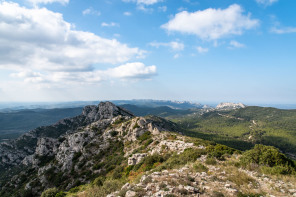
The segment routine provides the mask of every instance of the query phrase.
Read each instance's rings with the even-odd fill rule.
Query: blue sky
[[[295,0],[183,0],[102,0],[98,1],[66,0],[25,0],[5,1],[1,0],[0,5],[0,101],[57,101],[135,99],[164,99],[197,101],[205,103],[226,101],[250,103],[271,103],[294,104],[296,99],[296,23]]]

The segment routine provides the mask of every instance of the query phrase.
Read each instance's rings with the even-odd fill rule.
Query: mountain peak
[[[94,121],[106,119],[111,119],[115,117],[116,116],[121,115],[131,117],[133,117],[133,114],[117,106],[110,102],[100,102],[98,106],[94,105],[91,105],[84,107],[82,114],[83,115],[87,117],[91,120]]]

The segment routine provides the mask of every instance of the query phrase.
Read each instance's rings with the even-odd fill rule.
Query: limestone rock
[[[130,157],[128,159],[128,165],[135,165],[141,162],[147,155],[146,153],[137,153],[135,154],[134,154]]]

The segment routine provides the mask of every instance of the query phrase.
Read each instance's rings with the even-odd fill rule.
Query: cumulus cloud
[[[166,47],[170,47],[172,50],[176,51],[180,51],[184,50],[185,47],[183,43],[177,41],[173,41],[168,43],[157,42],[153,42],[148,45],[158,48],[162,46]]]
[[[278,1],[279,0],[256,0],[257,3],[265,6],[269,6]]]
[[[234,40],[232,40],[231,42],[230,40],[229,46],[230,44],[230,48],[244,48],[245,46],[245,45]]]
[[[199,46],[196,48],[199,53],[206,53],[210,50],[208,48],[204,48],[200,46]]]
[[[26,0],[29,2],[35,5],[39,4],[43,4],[56,3],[60,3],[64,5],[69,3],[69,0]]]
[[[52,12],[44,8],[37,8],[29,9],[22,7],[15,3],[1,2],[0,7],[0,67],[18,68],[31,67],[48,70],[82,70],[89,69],[93,63],[109,63],[113,64],[125,62],[136,56],[141,56],[144,52],[137,48],[131,48],[126,45],[121,43],[114,39],[106,39],[89,32],[79,31],[73,29],[71,24],[63,20],[62,14]]]
[[[45,8],[39,8],[37,7],[30,9],[22,7],[15,3],[1,2],[0,5],[0,69],[12,70],[16,73],[11,75],[11,77],[23,78],[26,82],[60,82],[63,80],[82,80],[89,81],[88,77],[94,81],[100,81],[103,75],[96,77],[91,73],[105,73],[94,69],[100,64],[111,64],[115,65],[122,64],[135,58],[143,57],[144,51],[137,48],[132,48],[125,44],[121,43],[115,39],[106,39],[89,32],[79,31],[75,30],[72,25],[64,20],[62,14],[57,13],[50,11]],[[146,74],[149,77],[153,70],[148,69],[153,67],[140,66],[137,64],[133,67],[139,72],[133,72],[133,77],[136,78],[135,74],[139,74],[140,78]],[[111,77],[116,77],[116,75],[111,75],[109,70],[107,75]],[[127,69],[132,67],[122,67]]]
[[[178,32],[188,34],[192,34],[197,36],[201,39],[206,40],[215,40],[232,35],[241,35],[246,30],[252,29],[259,25],[259,20],[255,19],[252,19],[250,14],[244,14],[242,7],[236,4],[234,4],[225,9],[217,9],[209,8],[205,10],[197,11],[192,13],[185,11],[183,11],[177,14],[167,23],[161,26],[163,28],[171,32]]]

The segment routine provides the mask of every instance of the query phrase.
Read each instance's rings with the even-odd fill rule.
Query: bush
[[[159,165],[159,170],[164,169],[172,169],[188,163],[189,162],[193,162],[202,155],[206,154],[207,153],[203,150],[199,149],[194,149],[190,148],[188,149],[187,149],[182,153],[178,155],[177,154],[173,154],[169,159],[160,166]]]
[[[100,186],[102,186],[105,180],[103,177],[99,177],[97,178],[93,181],[93,185]]]
[[[210,145],[206,147],[206,151],[207,151],[209,156],[212,157],[214,157],[220,160],[223,160],[225,155],[232,155],[236,150],[227,146],[219,144],[215,145],[214,147],[214,145]]]
[[[58,189],[56,188],[50,188],[48,189],[43,192],[42,191],[41,197],[55,197],[58,192]]]
[[[138,164],[134,166],[133,170],[136,171],[139,169],[140,169],[140,167],[144,166],[143,170],[146,171],[151,170],[157,162],[158,163],[162,163],[166,160],[163,156],[156,154],[152,155],[150,155],[144,158],[143,161]]]
[[[74,162],[76,162],[82,154],[80,151],[79,152],[75,152],[73,157],[72,160]]]
[[[114,130],[113,129],[110,133],[111,136],[114,137],[118,135],[118,132]]]
[[[267,146],[259,144],[256,144],[254,148],[250,150],[245,152],[240,159],[241,162],[244,167],[248,167],[254,165],[259,165],[264,172],[270,174],[290,174],[295,173],[295,163],[291,160],[288,158],[276,148],[271,146]]]
[[[151,138],[151,134],[150,131],[148,131],[144,132],[141,136],[140,135],[137,139],[142,142],[146,140]]]
[[[216,165],[217,163],[216,159],[214,158],[207,158],[205,162],[206,164],[211,165]]]
[[[58,193],[54,196],[57,197],[65,197],[67,195],[66,192],[61,191],[61,192]]]
[[[208,168],[202,164],[200,163],[196,164],[194,164],[193,167],[194,171],[199,172],[207,172],[208,170]]]

